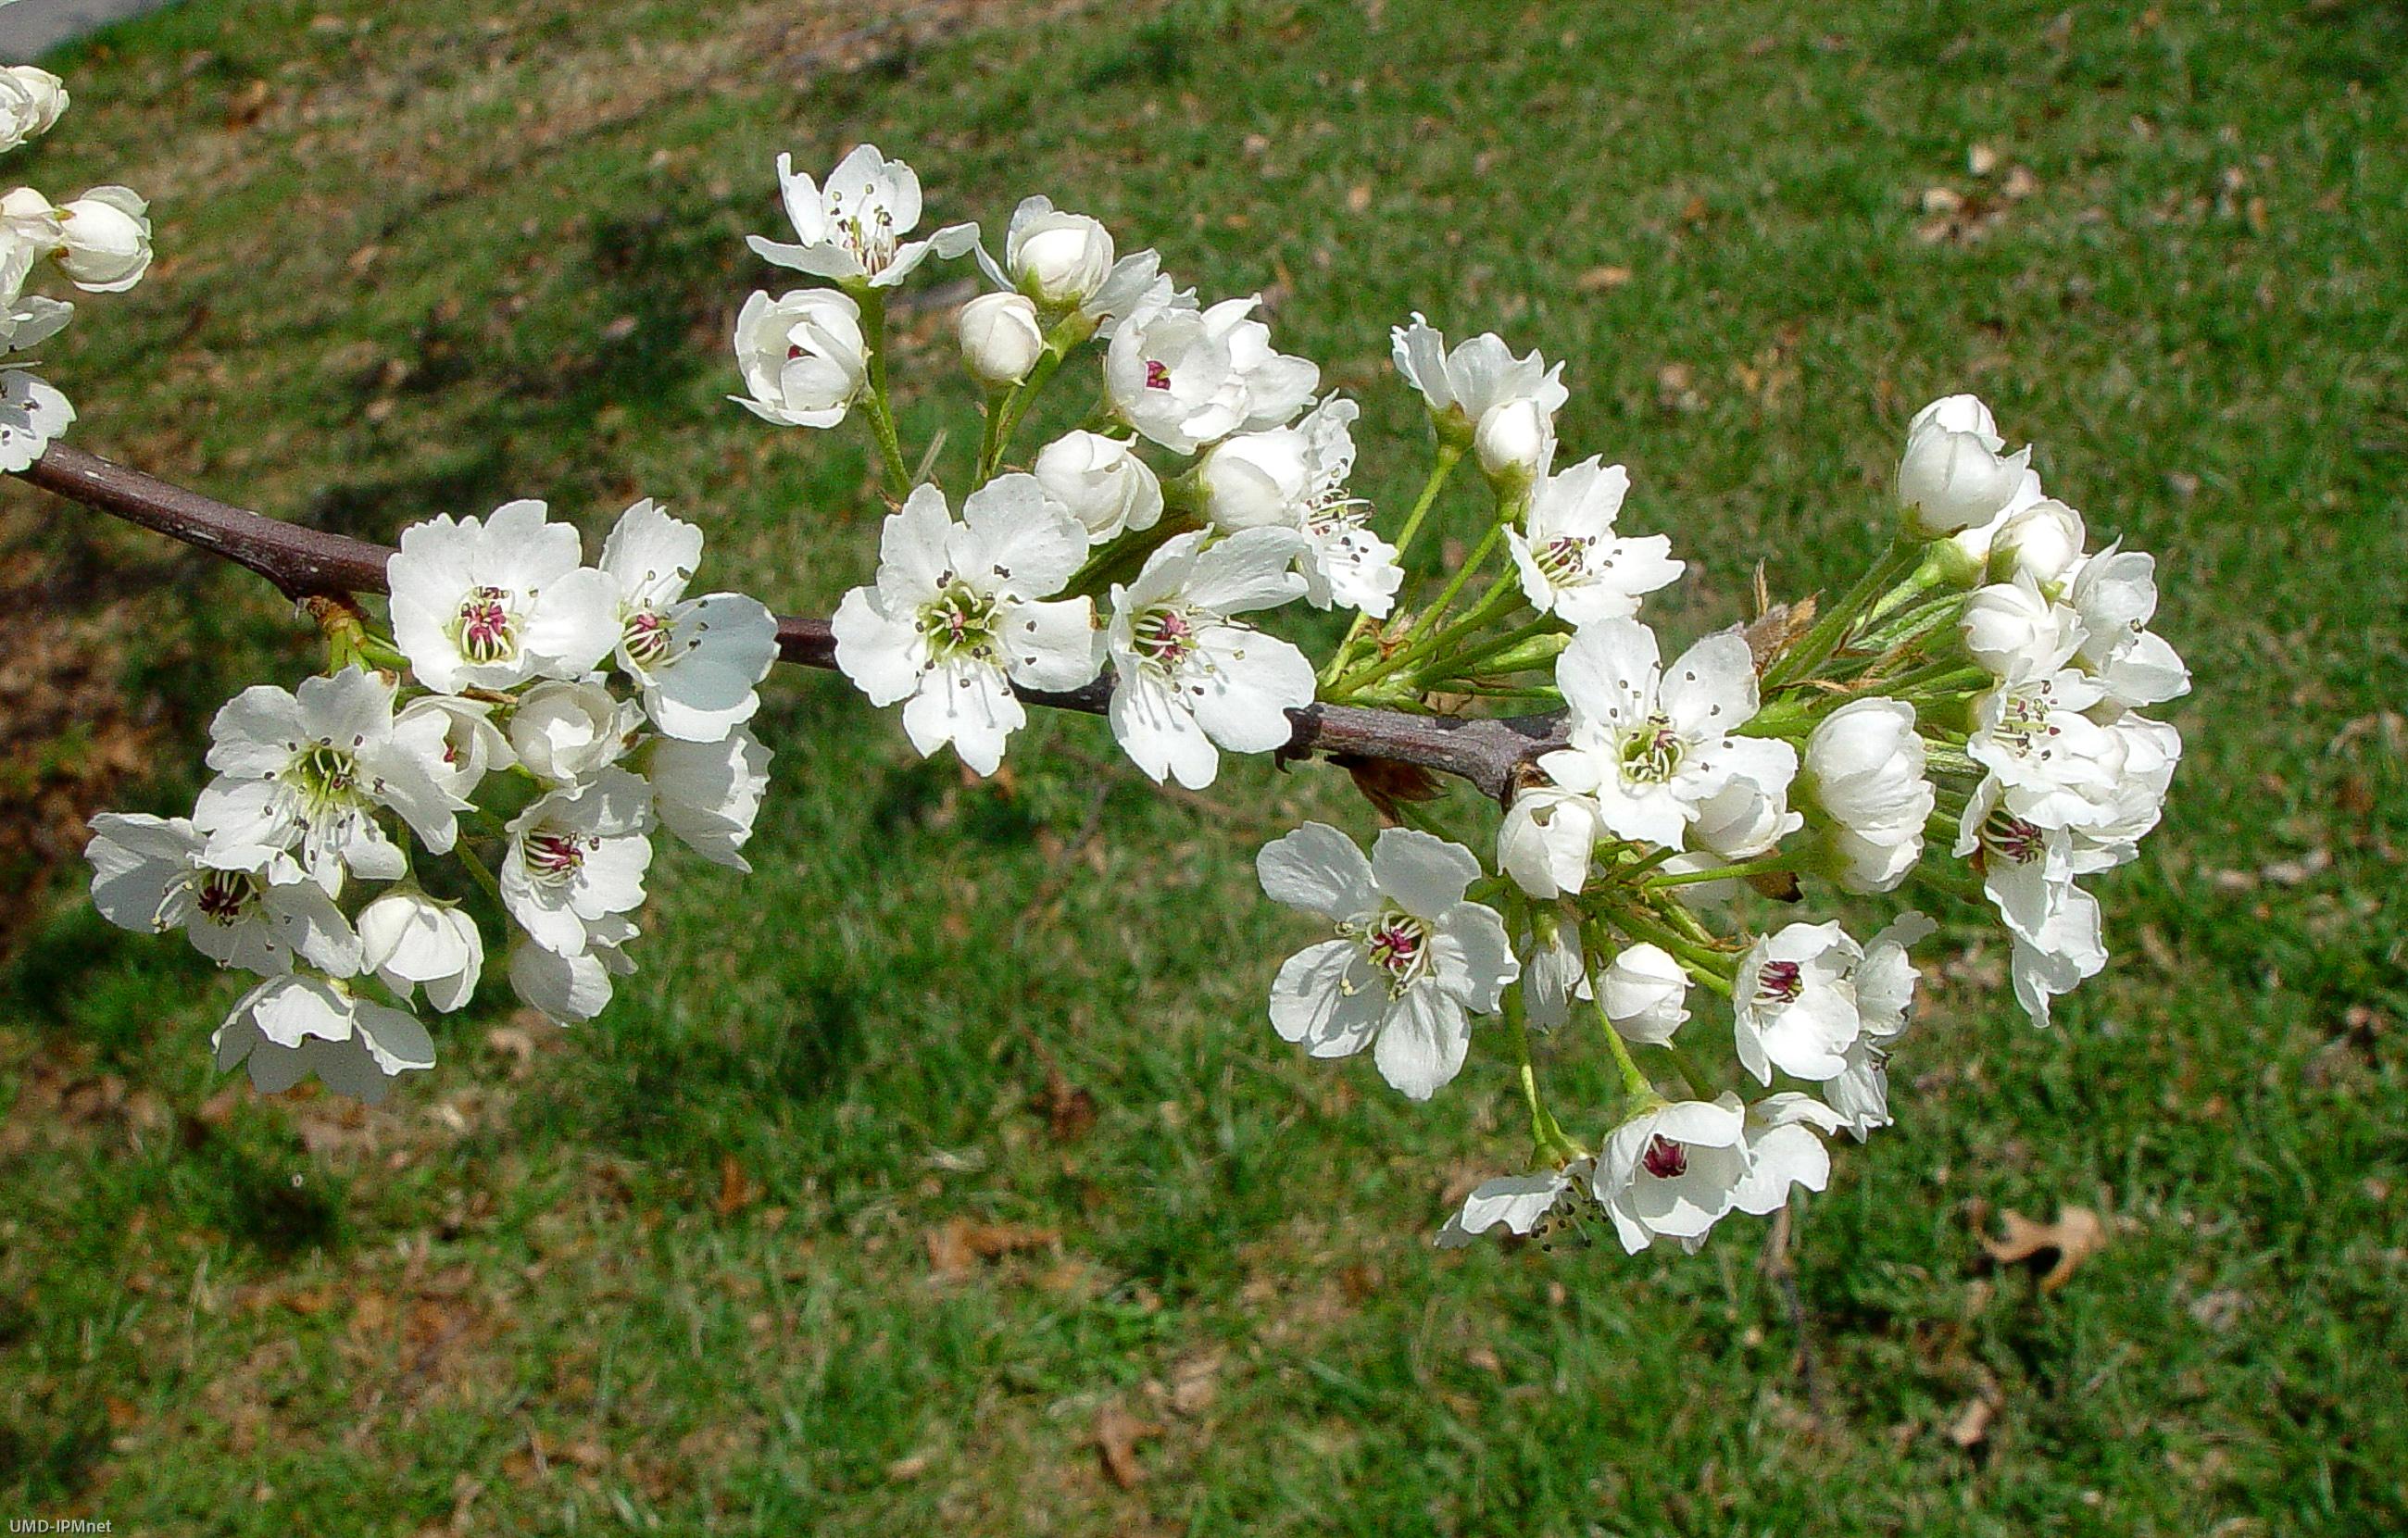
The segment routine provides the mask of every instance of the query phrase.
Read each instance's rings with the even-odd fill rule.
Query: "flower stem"
[[[1584,1151],[1562,1132],[1561,1128],[1544,1105],[1539,1088],[1527,1035],[1522,988],[1518,982],[1506,990],[1502,1007],[1517,1065],[1519,1082],[1529,1115],[1532,1139],[1541,1159],[1561,1161],[1583,1156]]]
[[[911,475],[904,456],[891,407],[885,363],[885,296],[881,291],[869,289],[857,293],[868,353],[870,392],[866,404],[892,493],[898,501],[911,491]]]
[[[1809,676],[1842,645],[1868,605],[1899,578],[1909,574],[1921,563],[1922,545],[1900,535],[1812,629],[1772,663],[1763,678],[1768,689]]]
[[[1635,1097],[1655,1095],[1656,1091],[1652,1082],[1635,1061],[1627,1044],[1598,1005],[1592,1002],[1586,1008],[1597,1019],[1621,1075],[1626,1093]]]
[[[1762,875],[1794,871],[1796,867],[1786,856],[1773,855],[1730,865],[1653,876],[1645,884],[1653,888],[1668,888]]]
[[[1465,450],[1462,447],[1440,442],[1432,471],[1400,531],[1396,546],[1399,560],[1411,546],[1437,497]],[[1340,676],[1373,622],[1369,616],[1358,612],[1342,641],[1321,671],[1320,683],[1325,689]]]

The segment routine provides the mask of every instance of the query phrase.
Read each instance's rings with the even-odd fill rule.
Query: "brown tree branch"
[[[138,524],[242,565],[294,599],[386,590],[387,547],[289,523],[236,507],[63,444],[55,444],[19,477],[57,495]],[[1289,712],[1295,733],[1283,757],[1326,755],[1395,762],[1462,777],[1493,800],[1506,800],[1521,764],[1564,743],[1562,718],[1554,715],[1476,720],[1317,704]],[[825,619],[781,616],[778,633],[783,662],[827,670],[835,666],[834,637]],[[1101,714],[1111,699],[1108,680],[1066,694],[1026,692],[1032,704]]]

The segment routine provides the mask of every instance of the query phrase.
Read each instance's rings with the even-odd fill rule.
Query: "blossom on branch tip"
[[[1499,826],[1497,865],[1527,894],[1546,901],[1579,892],[1586,883],[1591,857],[1601,833],[1601,815],[1594,798],[1552,785],[1530,785],[1518,790]]]
[[[609,575],[582,565],[578,532],[571,524],[549,522],[541,501],[518,499],[482,519],[442,516],[406,528],[387,568],[395,639],[420,682],[439,692],[454,693],[470,687],[505,690],[534,677],[577,678],[593,669],[619,640],[616,591]]]
[[[1727,1210],[1750,1170],[1742,1106],[1736,1095],[1727,1092],[1713,1102],[1653,1103],[1614,1128],[1596,1160],[1596,1189],[1627,1252],[1636,1254],[1660,1237],[1674,1239],[1693,1251]]]
[[[595,1018],[608,1004],[613,993],[612,977],[633,974],[635,964],[624,955],[624,946],[637,936],[637,928],[619,915],[590,923],[588,948],[574,955],[562,955],[526,939],[513,945],[507,966],[513,991],[522,1002],[559,1025],[580,1023]]]
[[[89,292],[119,292],[134,288],[147,272],[152,260],[151,227],[146,200],[127,187],[105,185],[60,206],[57,211],[62,245],[58,265],[75,286]]]
[[[1189,454],[1233,433],[1268,429],[1287,423],[1311,397],[1320,376],[1316,364],[1275,351],[1267,326],[1251,317],[1259,297],[1228,300],[1203,310],[1175,297],[1142,303],[1116,327],[1106,352],[1106,384],[1113,407],[1139,434],[1176,453]]]
[[[757,235],[747,237],[752,250],[774,264],[866,288],[887,288],[900,283],[931,253],[950,260],[975,247],[979,228],[974,222],[944,226],[924,240],[903,239],[919,224],[923,192],[916,174],[902,161],[886,159],[874,146],[864,144],[852,150],[828,177],[824,187],[793,170],[791,155],[780,154],[777,166],[785,209],[798,237],[796,244],[777,243]]]
[[[2023,483],[2030,453],[2028,447],[2009,457],[1987,407],[1974,396],[1960,394],[1931,402],[1912,419],[1897,477],[1897,498],[1912,534],[1932,539],[1992,521],[2008,505]]]
[[[1481,866],[1469,850],[1416,830],[1383,829],[1369,860],[1348,836],[1326,824],[1308,823],[1263,847],[1256,867],[1265,891],[1277,902],[1321,915],[1336,923],[1339,936],[1306,948],[1284,962],[1271,989],[1270,1014],[1277,1033],[1317,1058],[1342,1057],[1369,1048],[1382,1076],[1412,1100],[1426,1100],[1456,1075],[1465,1060],[1470,1032],[1469,1014],[1492,1012],[1519,970],[1501,920],[1492,909],[1464,897]]]
[[[32,64],[0,67],[0,153],[16,149],[50,131],[65,111],[71,100],[59,77]]]
[[[1290,530],[1252,529],[1208,545],[1209,530],[1177,535],[1155,551],[1130,585],[1113,585],[1107,644],[1117,679],[1108,711],[1114,737],[1142,771],[1157,782],[1168,777],[1192,790],[1208,786],[1217,775],[1218,748],[1239,752],[1266,752],[1285,746],[1294,733],[1286,712],[1311,705],[1316,689],[1313,668],[1297,648],[1232,617],[1284,604],[1303,592],[1303,580],[1289,570],[1303,541]]]
[[[1099,221],[1084,215],[1059,210],[1042,194],[1025,197],[1013,210],[1005,233],[1003,260],[999,265],[982,246],[976,249],[977,259],[989,278],[1006,291],[1015,291],[1054,314],[1080,307],[1097,298],[1115,271],[1115,248],[1111,235]]]
[[[825,429],[840,423],[867,386],[868,356],[857,303],[839,290],[796,290],[774,300],[765,292],[756,292],[746,301],[736,324],[734,343],[739,372],[750,394],[728,397],[767,421],[786,425]]]
[[[956,337],[966,367],[972,377],[992,392],[1021,383],[1043,354],[1046,340],[1034,302],[1021,292],[984,293],[968,300],[956,314]]]
[[[847,592],[833,619],[837,664],[878,706],[902,703],[906,733],[924,757],[950,741],[964,763],[981,775],[992,774],[1001,760],[1009,737],[1026,719],[1012,687],[1058,691],[1077,689],[1096,677],[1104,660],[1088,598],[1052,600],[1083,562],[1088,547],[1087,530],[1046,495],[1033,476],[1000,475],[970,494],[956,523],[939,489],[924,484],[883,523],[877,580]]]
[[[422,1023],[409,1012],[358,999],[340,985],[309,975],[271,978],[244,996],[211,1038],[215,1064],[221,1072],[245,1065],[254,1088],[262,1093],[280,1093],[314,1072],[329,1089],[373,1104],[381,1101],[392,1078],[404,1072],[430,1069],[436,1058],[433,1044]]]
[[[1536,349],[1518,359],[1495,333],[1475,336],[1448,350],[1444,336],[1416,312],[1409,325],[1392,328],[1392,360],[1399,374],[1424,397],[1440,439],[1461,447],[1476,447],[1484,468],[1493,477],[1517,476],[1523,485],[1546,469],[1554,452],[1554,417],[1570,396],[1561,380],[1562,363],[1549,366]]]
[[[562,955],[579,955],[595,943],[597,927],[611,925],[644,901],[644,877],[653,854],[647,833],[652,824],[652,792],[640,777],[613,765],[587,784],[549,792],[536,800],[508,825],[509,840],[497,880],[506,909],[538,945]]]

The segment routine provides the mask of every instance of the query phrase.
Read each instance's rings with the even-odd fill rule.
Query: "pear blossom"
[[[642,712],[631,702],[619,700],[598,683],[549,681],[532,686],[520,696],[510,718],[509,741],[518,762],[540,780],[555,786],[581,782],[624,756],[642,723]]]
[[[117,292],[133,289],[146,273],[152,260],[151,231],[145,199],[128,188],[105,185],[60,206],[57,211],[63,247],[58,258],[59,268],[78,288],[89,292]]]
[[[2103,969],[2107,959],[2097,902],[2074,883],[2073,834],[2060,827],[2047,827],[2015,812],[2005,786],[1993,776],[1978,787],[1964,814],[1955,852],[1972,862],[2010,936],[2010,978],[2016,996],[2037,1026],[2049,1024],[2051,1001]]]
[[[1897,475],[1897,496],[1912,532],[1923,538],[1936,538],[1993,520],[2016,493],[2028,465],[2028,447],[2009,457],[1987,407],[1974,396],[1962,394],[1937,399],[1910,420],[1906,448]]]
[[[594,668],[619,639],[614,585],[608,574],[580,565],[581,550],[575,527],[549,522],[542,501],[517,499],[482,519],[441,516],[406,529],[387,567],[395,639],[419,681],[440,693],[456,693],[467,688],[507,689],[537,676],[575,679]]]
[[[219,964],[273,976],[291,972],[294,954],[325,971],[346,976],[360,967],[360,940],[330,897],[285,853],[265,848],[221,851],[220,861],[209,859],[207,840],[187,819],[108,813],[94,817],[85,856],[93,868],[92,897],[97,912],[120,928],[154,933],[180,928],[197,949]]]
[[[1049,601],[1082,565],[1089,545],[1084,527],[1048,498],[1033,476],[998,476],[968,495],[962,522],[953,522],[941,490],[924,484],[883,523],[877,581],[846,593],[833,620],[838,665],[878,706],[906,702],[902,723],[914,747],[924,756],[949,742],[974,773],[992,774],[1025,713],[1011,686],[1044,691],[1074,690],[1096,678],[1103,663],[1087,597]]]
[[[1359,413],[1354,402],[1332,395],[1294,426],[1236,435],[1212,447],[1199,461],[1197,473],[1205,516],[1218,527],[1231,531],[1270,526],[1293,529],[1304,535],[1297,564],[1305,580],[1304,596],[1318,609],[1340,604],[1378,619],[1388,615],[1404,577],[1395,548],[1369,527],[1369,506],[1345,491],[1356,454],[1350,431]]]
[[[2048,675],[2064,666],[2083,646],[2087,633],[2075,608],[2048,597],[2028,575],[2019,575],[2012,580],[1982,587],[1969,596],[1959,612],[1958,624],[1968,653],[1987,671],[2003,679],[2021,679]]]
[[[1515,950],[1522,966],[1521,977],[1526,1021],[1542,1032],[1555,1030],[1569,1022],[1573,1002],[1590,1000],[1594,995],[1577,924],[1561,921],[1558,915],[1542,909],[1534,915],[1531,933]]]
[[[1595,1161],[1581,1156],[1561,1166],[1485,1181],[1469,1193],[1460,1211],[1449,1219],[1433,1241],[1437,1248],[1454,1249],[1470,1246],[1479,1235],[1500,1228],[1516,1236],[1538,1234],[1545,1240],[1582,1213],[1595,1214],[1598,1210],[1594,1194]]]
[[[2189,691],[2189,674],[2173,648],[2145,627],[2157,609],[2157,598],[2152,555],[2111,547],[2085,560],[2071,574],[2069,596],[2082,624],[2082,640],[2075,655],[2081,665],[2097,676],[2112,700],[2128,707],[2162,704]]]
[[[1818,1192],[1827,1187],[1830,1167],[1828,1152],[1817,1132],[1830,1133],[1848,1124],[1848,1119],[1812,1096],[1785,1090],[1746,1106],[1743,1135],[1750,1168],[1730,1194],[1732,1210],[1755,1216],[1766,1216],[1783,1207],[1793,1186]]]
[[[1671,1238],[1693,1251],[1729,1208],[1750,1171],[1743,1110],[1737,1095],[1727,1092],[1713,1102],[1653,1103],[1617,1125],[1596,1158],[1595,1189],[1627,1252],[1639,1253],[1659,1237]]]
[[[830,174],[824,188],[808,176],[794,172],[791,155],[780,154],[777,166],[785,209],[797,235],[797,244],[778,243],[757,235],[747,237],[752,250],[772,263],[853,286],[882,290],[903,282],[928,254],[956,258],[976,245],[979,226],[967,222],[939,228],[924,240],[903,239],[919,225],[923,194],[917,176],[903,161],[887,159],[873,145],[862,144],[846,156]]]
[[[1664,1045],[1690,1017],[1684,1002],[1691,982],[1685,970],[1668,952],[1649,942],[1624,947],[1597,979],[1597,998],[1603,1015],[1624,1039],[1637,1045]]]
[[[1105,544],[1125,532],[1142,532],[1157,524],[1164,511],[1164,495],[1156,474],[1125,443],[1090,432],[1075,429],[1046,446],[1037,456],[1031,470],[1047,496],[1080,520],[1091,544]]]
[[[746,730],[737,729],[716,743],[696,743],[664,737],[652,740],[643,752],[642,766],[652,791],[655,816],[661,825],[708,861],[745,873],[752,869],[740,850],[752,835],[760,804],[767,786],[771,753]]]
[[[1786,794],[1795,768],[1795,754],[1788,758],[1767,757],[1756,776],[1735,775],[1698,804],[1687,835],[1692,846],[1730,862],[1749,861],[1770,852],[1780,842],[1803,825],[1804,816],[1789,807]]]
[[[1786,742],[1734,734],[1757,710],[1757,681],[1747,642],[1732,633],[1705,637],[1664,669],[1653,633],[1634,620],[1614,618],[1580,630],[1557,661],[1556,681],[1572,712],[1570,747],[1544,755],[1539,763],[1558,787],[1595,797],[1605,829],[1621,837],[1677,849],[1706,802],[1738,778],[1750,779],[1769,795],[1794,777],[1798,755]]]
[[[437,722],[443,737],[439,757],[426,766],[438,790],[463,801],[472,796],[487,773],[512,767],[518,762],[504,730],[493,720],[493,703],[445,694],[427,694],[408,702],[395,711],[396,731],[409,733],[418,730],[413,724],[424,719]]]
[[[1113,584],[1108,648],[1118,680],[1108,711],[1114,736],[1141,770],[1157,782],[1171,776],[1191,790],[1210,785],[1217,774],[1218,747],[1240,752],[1265,752],[1286,745],[1294,732],[1286,713],[1312,704],[1317,684],[1312,664],[1297,648],[1232,617],[1283,604],[1303,592],[1303,581],[1289,569],[1303,541],[1289,530],[1250,529],[1207,546],[1209,530],[1176,535],[1154,553],[1130,585]]]
[[[1851,975],[1864,953],[1835,920],[1816,925],[1794,923],[1756,942],[1741,962],[1733,991],[1739,1060],[1759,1081],[1769,1083],[1774,1067],[1798,1078],[1821,1081],[1837,1075],[1845,1067],[1842,1053],[1859,1036],[1862,1026]]]
[[[379,897],[361,911],[358,920],[362,967],[406,1001],[423,985],[429,1002],[437,1010],[449,1013],[466,1005],[477,986],[484,960],[483,939],[474,919],[457,904],[439,902],[416,892],[396,890]]]
[[[1541,783],[1518,790],[1499,826],[1498,865],[1527,894],[1546,901],[1580,891],[1586,883],[1591,857],[1602,831],[1601,812],[1593,797]]]
[[[1013,208],[1003,242],[1004,256],[1000,265],[980,246],[974,252],[990,280],[1056,313],[1081,307],[1102,291],[1115,269],[1115,246],[1110,232],[1093,217],[1055,209],[1050,199],[1040,194],[1025,197]]]
[[[1368,861],[1348,836],[1326,824],[1309,823],[1265,847],[1256,860],[1261,885],[1273,900],[1325,916],[1338,926],[1338,937],[1309,947],[1284,962],[1272,987],[1269,1010],[1277,1033],[1317,1058],[1348,1056],[1369,1047],[1383,1078],[1412,1100],[1426,1100],[1459,1072],[1469,1047],[1470,1013],[1491,1012],[1519,972],[1501,919],[1492,909],[1464,897],[1481,866],[1469,850],[1416,830],[1383,829]]]
[[[1637,614],[1641,595],[1661,589],[1679,577],[1685,564],[1670,557],[1670,539],[1664,535],[1615,538],[1614,523],[1628,487],[1628,474],[1622,465],[1604,466],[1598,456],[1537,481],[1520,528],[1508,526],[1505,533],[1526,597],[1538,613],[1554,613],[1575,627]]]
[[[245,1065],[257,1091],[280,1094],[313,1073],[331,1089],[372,1104],[381,1102],[391,1080],[402,1073],[432,1068],[435,1059],[433,1044],[423,1025],[408,1012],[357,998],[337,983],[297,975],[272,978],[247,993],[211,1037],[214,1061],[221,1072]]]
[[[2054,588],[2082,559],[2087,534],[2081,514],[2058,500],[2046,497],[2006,515],[1993,534],[1988,564],[1995,580],[2027,577],[2045,590]]]
[[[968,300],[956,314],[956,336],[967,369],[975,379],[991,391],[1016,385],[1025,378],[1044,351],[1046,340],[1035,303],[1023,293],[984,293]]]
[[[69,96],[58,76],[29,64],[0,67],[0,152],[15,150],[48,132],[60,120],[69,105]]]
[[[2084,714],[2104,698],[2103,689],[2089,676],[2071,668],[2018,681],[2007,681],[1977,697],[1973,706],[1974,727],[1965,751],[2002,783],[2007,803],[2017,814],[2043,826],[2062,827],[2088,820],[2095,813],[2096,801],[2113,789],[2111,759],[2114,745],[2108,731]]]
[[[738,367],[749,395],[727,397],[764,420],[782,425],[829,429],[841,422],[867,386],[869,360],[857,302],[840,290],[805,290],[774,298],[757,290],[740,310],[733,338]]]
[[[376,880],[403,875],[406,860],[376,818],[380,807],[395,811],[432,853],[448,853],[456,838],[456,814],[469,804],[438,785],[435,767],[444,757],[444,728],[434,717],[397,721],[394,712],[394,685],[384,676],[352,665],[333,676],[306,678],[294,692],[265,684],[247,689],[216,713],[206,762],[220,774],[199,796],[192,822],[208,839],[211,860],[245,860],[254,848],[294,849],[301,867],[332,897],[346,872]]]
[[[756,599],[728,591],[686,598],[686,589],[699,564],[704,536],[697,526],[671,517],[648,498],[626,508],[605,541],[600,565],[617,590],[615,660],[638,688],[643,711],[666,735],[699,742],[717,741],[753,716],[758,706],[757,687],[779,657],[777,618]]]
[[[42,457],[50,443],[62,435],[78,415],[64,394],[28,370],[20,368],[0,368],[0,472],[22,472]]]
[[[624,942],[636,936],[635,926],[615,916],[589,927],[589,948],[575,955],[561,955],[529,940],[513,945],[507,968],[515,996],[555,1024],[583,1023],[596,1018],[609,1004],[614,992],[613,977],[632,974],[635,964],[624,955]],[[602,938],[612,933],[623,937],[614,943]]]
[[[1239,431],[1257,431],[1286,424],[1306,403],[1318,383],[1319,369],[1308,361],[1274,351],[1267,326],[1251,317],[1260,298],[1249,295],[1199,310],[1173,296],[1141,303],[1115,328],[1106,353],[1106,382],[1112,406],[1137,433],[1174,452],[1187,454]]]
[[[653,853],[647,834],[652,823],[651,794],[642,778],[613,765],[584,785],[553,790],[537,799],[508,825],[509,844],[497,878],[505,908],[537,944],[562,955],[578,955],[594,943],[594,927],[639,906],[644,898],[643,879]]]
[[[1852,700],[1819,721],[1807,740],[1802,766],[1809,795],[1829,820],[1824,834],[1834,859],[1836,879],[1847,891],[1870,892],[1893,890],[1914,866],[1922,854],[1925,826],[1936,805],[1936,790],[1925,776],[1926,748],[1916,731],[1914,705],[1884,696]]]
[[[1492,476],[1517,476],[1524,486],[1551,463],[1555,438],[1553,419],[1569,398],[1558,363],[1550,367],[1536,349],[1518,359],[1495,333],[1475,336],[1448,350],[1444,337],[1416,311],[1409,325],[1392,328],[1392,360],[1398,372],[1423,396],[1441,439],[1464,446],[1476,445],[1483,465]]]

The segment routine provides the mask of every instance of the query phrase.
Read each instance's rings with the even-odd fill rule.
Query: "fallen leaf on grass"
[[[1086,1089],[1070,1085],[1058,1070],[1049,1070],[1046,1085],[1035,1102],[1035,1108],[1046,1118],[1050,1136],[1057,1143],[1075,1142],[1084,1137],[1096,1122],[1097,1109],[1094,1097]]]
[[[1621,287],[1630,282],[1634,275],[1630,267],[1624,265],[1601,265],[1585,270],[1575,278],[1574,285],[1577,292],[1584,293],[1602,292]]]
[[[731,1153],[723,1155],[720,1167],[720,1188],[713,1205],[721,1218],[733,1217],[756,1201],[764,1192],[763,1188],[750,1180],[736,1157]]]
[[[1016,1251],[1047,1247],[1059,1242],[1059,1231],[1018,1224],[988,1224],[956,1217],[924,1234],[932,1271],[940,1277],[953,1278],[968,1274],[980,1259],[992,1260]]]
[[[2108,1229],[2096,1212],[2082,1206],[2062,1206],[2055,1223],[2041,1223],[2009,1208],[1999,1214],[2005,1236],[1997,1240],[1982,1234],[1980,1244],[1993,1260],[2002,1263],[2028,1262],[2045,1268],[2040,1283],[2042,1291],[2054,1291],[2064,1286],[2073,1273],[2087,1258],[2103,1250],[2111,1241]]]
[[[1946,1430],[1947,1438],[1957,1446],[1969,1451],[1985,1441],[1997,1413],[1997,1403],[1992,1397],[1981,1396],[1968,1401]]]
[[[1105,1473],[1119,1488],[1130,1489],[1144,1480],[1145,1471],[1136,1453],[1137,1443],[1165,1435],[1166,1428],[1161,1422],[1140,1421],[1116,1401],[1105,1404],[1098,1413],[1094,1437]]]
[[[1217,1398],[1219,1377],[1226,1360],[1226,1352],[1216,1349],[1180,1359],[1172,1367],[1168,1399],[1171,1408],[1181,1416],[1191,1417],[1202,1415],[1210,1409]]]

